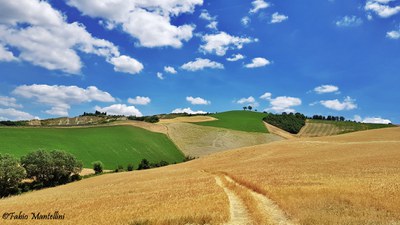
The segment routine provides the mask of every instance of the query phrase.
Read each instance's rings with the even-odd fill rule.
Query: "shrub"
[[[134,169],[134,168],[133,164],[128,164],[127,169],[127,171],[133,171]]]
[[[118,165],[116,169],[115,168],[115,172],[123,172],[124,171],[124,167],[122,165]]]
[[[39,151],[32,152],[27,155],[22,157],[21,160],[22,165],[26,170],[28,179],[29,178],[35,179],[36,182],[41,183],[45,186],[53,186],[66,183],[70,181],[70,176],[73,174],[78,174],[82,169],[83,164],[79,161],[71,154],[63,151],[55,150],[50,152],[42,150],[37,150]]]
[[[142,161],[140,163],[138,167],[138,170],[148,169],[150,168],[150,164],[148,160],[146,159],[142,159]]]
[[[103,172],[103,163],[101,161],[97,161],[92,163],[93,166],[93,170],[95,171],[95,174],[99,174]]]
[[[0,197],[8,196],[8,195],[16,193],[19,191],[18,186],[21,181],[26,177],[26,172],[24,168],[20,165],[19,161],[10,155],[6,154],[2,155],[1,153],[0,156]]]

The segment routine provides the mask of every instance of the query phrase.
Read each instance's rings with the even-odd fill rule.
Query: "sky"
[[[266,0],[87,0],[42,1],[37,0],[0,0],[0,120],[26,120],[38,118],[71,117],[98,110],[109,114],[141,116],[175,112],[199,113],[238,110],[250,105],[258,111],[277,113],[288,112],[299,112],[309,116],[316,114],[341,116],[361,122],[390,123],[400,124],[399,86],[400,82],[400,0],[312,0],[308,1]]]

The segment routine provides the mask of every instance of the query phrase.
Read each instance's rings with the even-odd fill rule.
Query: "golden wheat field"
[[[58,211],[65,214],[64,221],[33,221],[37,224],[400,224],[400,128],[388,128],[327,137],[313,138],[298,138],[218,153],[185,163],[144,171],[126,172],[99,176],[62,186],[29,193],[0,200],[0,212],[49,212]],[[25,224],[25,221],[1,220],[1,224]]]

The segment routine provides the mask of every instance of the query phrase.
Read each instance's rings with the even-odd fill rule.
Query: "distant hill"
[[[268,133],[268,131],[264,124],[262,119],[265,117],[265,114],[260,112],[246,111],[231,111],[213,114],[208,115],[215,118],[218,120],[195,123],[199,125],[217,127],[224,128],[241,131],[252,132]]]

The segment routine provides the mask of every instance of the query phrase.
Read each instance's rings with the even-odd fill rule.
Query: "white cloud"
[[[17,105],[17,100],[15,98],[4,96],[0,96],[0,106],[10,107],[15,108],[22,108],[22,105],[18,104]]]
[[[363,22],[363,20],[362,19],[357,17],[353,15],[354,16],[345,16],[335,22],[336,26],[341,27],[353,27],[360,26]]]
[[[190,96],[186,97],[186,100],[192,104],[193,105],[207,105],[211,104],[211,102],[200,97],[195,97]]]
[[[337,99],[333,100],[320,101],[321,104],[327,108],[339,111],[346,110],[350,110],[355,109],[357,108],[357,104],[355,104],[355,100],[348,96],[343,100],[345,101],[341,102]]]
[[[19,59],[50,70],[60,70],[72,74],[79,74],[83,65],[79,56],[78,52],[100,56],[105,58],[107,62],[112,63],[110,59],[114,57],[119,57],[120,53],[117,47],[112,43],[106,40],[93,37],[86,29],[85,26],[77,22],[68,23],[65,16],[51,6],[47,1],[33,0],[20,0],[17,5],[12,1],[4,1],[0,10],[0,40],[3,45],[15,48],[19,51],[19,55],[14,57]],[[20,24],[25,24],[28,26],[20,26]]]
[[[207,112],[199,110],[197,111],[193,111],[190,107],[188,108],[178,108],[172,111],[171,113],[176,113],[176,114],[180,113],[195,114],[206,114]]]
[[[388,4],[394,0],[368,0],[364,8],[366,11],[370,11],[374,12],[379,16],[383,18],[387,18],[395,15],[400,12],[400,6],[391,6]]]
[[[208,34],[203,36],[201,40],[205,43],[200,46],[200,50],[205,53],[213,53],[219,56],[221,56],[225,55],[227,50],[234,49],[240,49],[242,48],[244,44],[246,44],[259,41],[257,40],[259,39],[254,39],[246,37],[242,37],[232,36],[224,32],[220,32],[216,34]]]
[[[210,15],[208,11],[206,10],[202,10],[202,11],[199,17],[200,18],[204,20],[209,21],[209,24],[205,27],[216,30],[218,29],[217,27],[218,23],[216,19],[218,18],[215,15],[214,17]]]
[[[0,120],[13,120],[11,121],[18,120],[25,120],[40,119],[26,112],[21,111],[11,108],[4,109],[0,108]]]
[[[115,100],[109,93],[100,90],[94,86],[90,86],[85,89],[75,86],[71,86],[55,85],[51,86],[47,85],[39,85],[36,84],[32,85],[25,85],[19,86],[11,93],[28,99],[32,99],[38,103],[50,106],[52,108],[44,112],[53,115],[64,116],[68,116],[68,111],[73,104],[79,104],[87,102],[97,101],[102,102],[114,102]]]
[[[272,15],[271,22],[272,23],[280,23],[288,19],[288,16],[281,14],[280,14],[277,12],[276,12]]]
[[[16,61],[17,59],[11,51],[10,51],[0,43],[0,61],[10,62],[11,61]]]
[[[269,100],[271,100],[272,94],[268,92],[264,93],[264,94],[260,96],[260,99]]]
[[[270,108],[266,109],[266,111],[272,110],[273,111],[278,113],[287,112],[287,113],[291,112],[295,112],[295,111],[292,107],[298,106],[302,104],[302,102],[300,98],[284,96],[278,96],[280,97],[270,99]]]
[[[130,73],[131,74],[136,74],[140,72],[141,72],[144,67],[142,63],[138,62],[137,60],[132,58],[128,56],[122,55],[122,56],[111,58],[110,61],[114,66],[114,70],[118,72]]]
[[[340,89],[336,86],[332,85],[320,85],[322,86],[315,87],[314,90],[317,94],[322,94],[327,93],[338,92],[339,90]]]
[[[141,117],[144,115],[134,106],[128,106],[124,104],[114,104],[103,108],[98,106],[95,107],[95,110],[97,110],[101,112],[105,112],[109,115],[117,115],[134,116]]]
[[[164,69],[165,72],[167,73],[176,74],[177,72],[174,67],[169,66],[165,66]]]
[[[398,31],[392,30],[394,31],[391,31],[387,32],[386,37],[390,39],[394,39],[395,40],[400,39],[400,30]]]
[[[151,99],[149,97],[137,96],[134,98],[128,98],[128,103],[135,105],[148,105],[151,101]]]
[[[252,59],[252,63],[246,64],[245,67],[248,68],[254,68],[263,67],[270,64],[271,62],[268,60],[264,58],[258,57]]]
[[[112,0],[107,1],[89,0],[84,1],[78,0],[67,0],[69,5],[75,7],[85,15],[95,18],[101,18],[105,20],[107,24],[112,24],[109,28],[117,29],[120,27],[125,32],[138,40],[140,45],[146,47],[155,47],[170,46],[175,48],[179,48],[183,45],[183,41],[189,41],[192,37],[195,26],[191,24],[186,24],[179,26],[171,25],[171,18],[184,13],[193,13],[196,6],[203,4],[203,0],[188,0],[184,1],[172,0],[168,1],[156,0],[145,1],[141,0]]]
[[[255,99],[253,96],[251,96],[247,98],[242,98],[235,102],[238,104],[243,104],[241,105],[246,104],[247,106],[247,104],[252,106],[253,107],[258,107],[259,105],[259,104]]]
[[[393,123],[390,120],[381,118],[382,117],[368,117],[366,118],[361,122],[366,123],[382,124],[388,124]]]
[[[233,54],[232,57],[225,59],[228,61],[232,61],[230,62],[237,61],[245,58],[244,57],[242,54],[241,54]]]
[[[161,72],[157,72],[157,77],[161,80],[165,79],[164,78],[163,74]]]
[[[381,118],[382,117],[367,117],[364,119],[360,116],[359,115],[355,115],[353,119],[354,121],[359,122],[366,123],[383,124],[388,124],[393,123],[390,120]]]
[[[241,24],[245,27],[246,27],[250,24],[251,20],[248,16],[246,16],[241,19]]]
[[[252,2],[253,8],[248,12],[253,13],[257,13],[259,10],[267,8],[271,5],[263,0],[255,0]]]
[[[181,68],[185,70],[191,71],[195,71],[202,70],[205,68],[221,69],[225,69],[224,68],[223,64],[214,61],[210,61],[209,59],[198,58],[197,57],[195,61],[191,61],[182,65]]]

